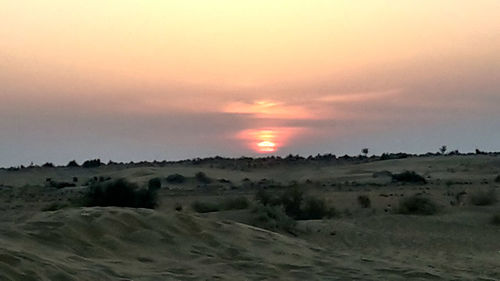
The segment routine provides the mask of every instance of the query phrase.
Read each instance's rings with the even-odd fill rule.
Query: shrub
[[[435,214],[438,210],[438,206],[429,198],[423,197],[417,195],[413,195],[413,196],[405,198],[400,201],[399,206],[398,213],[403,214],[429,215]]]
[[[483,190],[478,190],[470,194],[470,200],[471,204],[478,206],[483,206],[492,205],[496,203],[497,201],[497,197],[494,189],[491,189],[487,191]]]
[[[220,211],[221,207],[217,204],[209,202],[195,201],[191,204],[192,209],[199,213],[203,213],[214,212]]]
[[[229,198],[224,200],[223,203],[223,209],[226,210],[236,210],[245,209],[249,207],[249,202],[247,198],[243,196],[238,196],[240,197]]]
[[[48,186],[57,188],[58,189],[64,188],[67,187],[74,187],[77,185],[73,183],[63,182],[57,182],[50,179],[47,183],[48,185]]]
[[[499,183],[500,183],[500,175],[499,175],[495,177],[494,182]]]
[[[393,181],[402,182],[415,183],[422,184],[426,184],[427,182],[425,179],[425,178],[413,171],[405,171],[403,172],[398,174],[394,174],[392,175],[392,179]]]
[[[148,189],[151,190],[157,190],[161,189],[161,179],[159,178],[153,178],[148,181]]]
[[[79,164],[74,160],[70,161],[67,165],[67,167],[79,167]]]
[[[272,194],[266,190],[264,189],[260,189],[256,192],[255,196],[255,200],[259,202],[263,205],[270,205],[274,206],[282,204],[281,203],[281,199],[277,196]]]
[[[124,179],[119,179],[110,183],[95,183],[90,186],[85,196],[87,206],[112,206],[123,207],[146,208],[155,208],[158,204],[158,199],[156,190],[146,189],[139,189],[137,185],[129,182]]]
[[[215,212],[219,211],[228,210],[236,210],[245,209],[249,207],[250,203],[246,197],[241,196],[239,197],[227,198],[220,203],[216,203],[203,201],[194,201],[191,206],[196,212],[201,213]]]
[[[281,203],[283,206],[286,214],[291,217],[296,219],[300,218],[301,214],[301,205],[303,200],[304,192],[296,186],[289,189],[282,194],[281,199]]]
[[[199,172],[195,174],[195,178],[200,182],[206,184],[208,184],[212,182],[212,178],[211,180],[206,174],[202,172]]]
[[[55,202],[41,209],[41,211],[45,212],[46,211],[55,211],[64,208],[68,207],[68,205],[64,203]]]
[[[42,167],[46,167],[53,168],[54,166],[54,164],[49,162],[46,163],[42,165]]]
[[[328,208],[326,202],[322,199],[317,198],[313,197],[308,197],[304,202],[304,203],[299,216],[297,219],[305,220],[320,219],[327,217],[334,217],[336,212],[334,208]]]
[[[293,219],[286,215],[283,209],[277,206],[272,206],[259,204],[251,211],[254,216],[251,222],[252,225],[266,229],[274,231],[281,230],[294,233],[293,232],[297,223]]]
[[[85,161],[82,165],[83,168],[95,168],[101,166],[102,164],[100,160],[101,159],[92,159],[94,160],[89,160]]]
[[[371,202],[370,198],[366,195],[359,195],[357,199],[359,204],[360,204],[362,208],[367,208],[371,207]]]
[[[495,216],[494,214],[491,220],[491,223],[495,225],[500,225],[500,214],[496,214]]]
[[[166,181],[170,183],[178,183],[178,184],[186,182],[185,181],[185,177],[183,175],[177,174],[173,174],[168,176],[167,175]]]

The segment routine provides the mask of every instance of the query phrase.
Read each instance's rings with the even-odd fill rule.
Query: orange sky
[[[239,136],[243,131],[288,128],[304,129],[321,144],[316,149],[327,150],[325,134],[317,129],[343,122],[380,121],[371,127],[384,128],[389,120],[407,118],[412,125],[421,122],[442,122],[468,114],[475,116],[498,110],[493,103],[499,95],[500,52],[500,2],[496,0],[388,1],[304,1],[300,0],[266,1],[195,0],[165,1],[88,0],[84,1],[50,0],[11,1],[0,0],[0,108],[3,118],[0,129],[21,134],[32,120],[42,115],[51,123],[70,115],[85,128],[98,126],[90,119],[97,114],[112,123],[125,115],[147,120],[173,114],[165,123],[165,129],[174,120],[185,122],[181,138],[196,138],[203,121],[214,121],[222,132],[208,141],[214,145],[201,152],[220,153],[220,143]],[[355,129],[336,129],[328,138],[352,135]],[[233,117],[242,123],[231,127],[225,123]],[[195,117],[207,113],[219,121]],[[55,132],[70,137],[75,134],[62,129]],[[288,134],[285,143],[293,144],[294,134]],[[247,153],[236,145],[231,153]],[[6,139],[0,145],[13,146]],[[168,144],[183,144],[175,139]],[[176,158],[191,154],[177,153]],[[170,139],[166,132],[161,138]],[[307,145],[316,143],[312,138]]]

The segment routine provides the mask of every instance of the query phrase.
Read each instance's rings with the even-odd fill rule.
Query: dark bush
[[[427,182],[424,177],[420,175],[413,171],[404,171],[404,172],[397,174],[393,174],[392,176],[392,180],[396,182],[406,182],[411,183],[426,184]]]
[[[101,166],[102,164],[100,159],[92,159],[94,160],[89,160],[85,161],[82,165],[83,168],[95,168]]]
[[[67,165],[67,167],[79,167],[79,164],[74,160],[70,161]]]
[[[367,208],[371,207],[371,202],[370,198],[366,195],[359,195],[357,199],[359,204],[360,204],[362,208]]]
[[[77,185],[73,183],[63,182],[59,182],[51,180],[47,182],[48,186],[57,188],[58,189],[64,188],[67,187],[74,187]]]
[[[283,209],[277,206],[266,206],[259,204],[251,211],[254,216],[251,222],[252,225],[262,228],[274,231],[282,230],[291,233],[295,230],[296,222],[291,218],[284,213]]]
[[[221,203],[217,203],[202,201],[194,201],[191,206],[196,212],[203,213],[214,212],[226,210],[236,210],[245,209],[249,207],[250,203],[246,197],[240,196],[241,197],[225,198]]]
[[[41,166],[46,168],[48,167],[51,168],[55,167],[54,166],[54,164],[49,162],[46,163]]]
[[[68,204],[63,203],[55,202],[41,209],[41,211],[45,212],[46,211],[54,211],[68,207]]]
[[[239,196],[239,197],[228,198],[224,200],[222,205],[224,210],[236,210],[245,209],[249,207],[249,202],[247,198],[243,196]]]
[[[491,223],[495,225],[500,225],[500,214],[496,214],[495,216],[494,214],[491,220]]]
[[[192,209],[199,213],[205,213],[212,212],[216,212],[221,210],[221,207],[217,204],[209,202],[195,201],[191,204]]]
[[[256,192],[255,196],[255,200],[259,202],[264,205],[269,205],[274,206],[279,205],[281,204],[281,200],[280,197],[272,194],[268,191],[264,189],[260,189]]]
[[[167,175],[166,181],[170,183],[178,183],[176,184],[184,183],[185,181],[185,177],[183,175],[177,174],[173,174],[168,176]]]
[[[213,180],[209,178],[206,174],[202,172],[199,172],[195,174],[195,176],[196,180],[202,183],[207,184],[211,183],[212,181]]]
[[[153,190],[155,191],[161,189],[161,179],[159,178],[153,178],[148,181],[148,188],[149,190]]]
[[[491,189],[487,191],[483,190],[478,190],[470,194],[470,200],[471,204],[478,206],[484,206],[491,205],[495,204],[498,200],[494,189]]]
[[[303,199],[304,193],[302,190],[295,186],[295,187],[290,188],[282,194],[281,199],[281,203],[283,206],[286,214],[291,217],[297,219],[301,218],[301,206]]]
[[[158,204],[157,192],[155,190],[145,189],[139,189],[137,185],[129,182],[124,179],[120,179],[109,183],[95,183],[90,186],[85,196],[87,206],[112,206],[123,207],[146,208],[155,208]]]
[[[325,217],[331,217],[335,216],[336,211],[332,208],[328,208],[326,202],[322,199],[317,198],[313,197],[307,197],[304,203],[299,216],[297,219],[308,220],[321,219]]]
[[[414,195],[400,200],[399,206],[398,213],[403,214],[428,215],[432,215],[438,212],[438,207],[430,198]]]
[[[494,182],[499,183],[500,183],[500,175],[499,175],[495,177]]]

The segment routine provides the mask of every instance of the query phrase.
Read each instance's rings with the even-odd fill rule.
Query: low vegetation
[[[148,188],[148,189],[139,188],[137,184],[131,183],[122,178],[109,183],[95,183],[90,186],[85,196],[85,206],[112,206],[123,207],[146,208],[155,208],[158,204],[157,190]]]
[[[405,198],[400,200],[399,207],[397,212],[401,214],[424,215],[432,215],[438,213],[438,207],[436,203],[429,198],[417,195],[413,195],[413,196]]]
[[[195,174],[195,176],[196,180],[200,182],[200,183],[207,184],[211,183],[212,181],[212,179],[208,177],[205,173],[201,172],[199,172]]]
[[[491,218],[491,223],[495,225],[499,225],[500,227],[500,212],[499,214],[493,215],[492,220]]]
[[[471,193],[469,198],[472,205],[481,206],[493,205],[494,204],[498,201],[496,193],[494,189],[489,189],[491,190],[478,190],[474,192]]]
[[[41,211],[45,212],[48,211],[54,211],[68,207],[69,205],[65,203],[64,203],[55,202],[48,205],[41,209]]]
[[[204,213],[221,211],[246,209],[250,206],[250,202],[247,198],[242,196],[236,197],[230,197],[225,199],[221,202],[198,201],[194,201],[191,205],[192,209],[199,213]]]
[[[167,176],[166,180],[168,183],[179,184],[184,183],[186,179],[184,176],[176,173],[177,174],[174,174]]]
[[[161,179],[157,177],[155,178],[153,178],[148,181],[148,189],[151,190],[156,190],[154,191],[161,189],[161,184],[162,186]]]
[[[288,232],[293,233],[296,225],[296,221],[289,217],[284,211],[282,207],[278,206],[273,206],[267,205],[257,204],[252,211],[253,217],[251,224],[258,227],[274,231],[278,231],[280,230]]]
[[[336,215],[336,210],[332,207],[328,207],[328,205],[324,199],[317,198],[313,196],[306,196],[303,190],[297,186],[294,186],[289,188],[281,194],[275,195],[263,189],[259,190],[255,195],[256,201],[265,206],[269,206],[273,207],[278,206],[282,207],[286,215],[294,219],[299,220],[321,219],[325,217],[332,217]]]
[[[425,184],[427,183],[426,179],[422,176],[413,171],[404,171],[404,172],[392,175],[392,180],[395,182],[414,183],[419,184]]]
[[[359,195],[357,199],[358,201],[358,202],[362,208],[370,208],[371,206],[371,202],[370,198],[366,195]]]

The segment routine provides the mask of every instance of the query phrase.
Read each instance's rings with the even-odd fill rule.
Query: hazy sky
[[[229,156],[278,154],[357,153],[366,146],[374,153],[405,151],[410,152],[436,151],[443,144],[462,151],[500,149],[500,0],[423,0],[319,1],[285,0],[281,1],[185,0],[154,1],[100,0],[0,0],[0,166],[50,162],[64,164],[73,159],[80,161],[91,158],[116,161],[177,159],[218,155]]]

